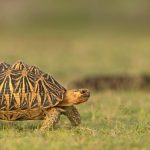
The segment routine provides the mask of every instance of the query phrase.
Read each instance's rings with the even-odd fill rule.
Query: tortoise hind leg
[[[46,115],[43,123],[40,129],[42,131],[44,131],[46,129],[53,128],[55,124],[59,121],[61,112],[64,111],[62,109],[55,107],[53,108],[52,108],[46,111],[45,114]]]
[[[73,127],[74,126],[79,126],[77,125],[81,124],[81,118],[79,113],[75,106],[67,106],[63,107],[65,111],[65,112],[62,113],[66,116],[67,116],[70,121]]]

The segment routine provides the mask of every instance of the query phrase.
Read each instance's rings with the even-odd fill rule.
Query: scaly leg
[[[70,121],[73,127],[74,126],[78,126],[81,122],[81,118],[79,113],[75,106],[66,106],[62,108],[67,111],[63,112],[64,115],[67,116]]]
[[[59,121],[60,115],[63,110],[63,109],[55,107],[53,108],[48,109],[50,110],[45,111],[45,116],[46,114],[45,119],[40,129],[41,131],[45,131],[44,130],[49,128],[53,128],[54,125]]]

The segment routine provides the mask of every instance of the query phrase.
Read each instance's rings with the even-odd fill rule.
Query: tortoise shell
[[[5,111],[3,112],[26,110],[30,110],[38,108],[47,108],[56,106],[59,102],[63,100],[64,93],[66,92],[66,89],[57,82],[53,77],[48,74],[41,71],[38,67],[34,66],[29,66],[22,62],[23,61],[19,61],[14,64],[10,65],[4,62],[0,63],[0,112]]]

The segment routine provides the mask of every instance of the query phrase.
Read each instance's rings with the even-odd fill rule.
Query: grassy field
[[[19,29],[10,31],[1,31],[0,40],[0,58],[8,63],[12,63],[20,58],[28,64],[34,64],[38,66],[43,70],[51,74],[61,83],[66,87],[69,87],[70,82],[75,79],[82,78],[89,75],[104,74],[110,75],[113,74],[130,74],[134,75],[145,74],[149,74],[150,54],[149,50],[150,46],[150,38],[147,32],[143,33],[142,30],[137,32],[133,28],[132,32],[124,30],[104,28],[99,28],[92,27],[88,28],[67,29],[41,29],[39,32],[38,29],[22,29],[19,33]],[[39,128],[41,122],[34,121],[16,122],[13,123],[1,122],[0,131],[0,150],[23,150],[30,149],[35,150],[64,149],[68,150],[81,149],[89,150],[93,149],[97,150],[101,149],[110,150],[125,150],[129,149],[138,150],[145,150],[150,148],[150,96],[149,92],[133,90],[131,91],[102,91],[97,92],[91,91],[91,97],[88,102],[78,107],[82,117],[82,125],[76,128],[72,128],[68,120],[63,116],[60,122],[53,131],[48,131],[45,133],[41,133],[35,129]]]
[[[47,150],[52,149],[68,149],[87,149],[91,150],[93,148],[97,150],[101,149],[112,150],[129,149],[138,150],[145,149],[149,149],[150,143],[150,115],[149,117],[150,109],[150,103],[149,101],[150,97],[149,93],[141,92],[140,91],[116,92],[107,91],[102,93],[93,93],[91,98],[87,104],[78,107],[82,117],[82,126],[75,128],[71,128],[70,124],[66,118],[62,117],[61,121],[53,131],[48,131],[45,133],[41,133],[35,129],[40,126],[40,122],[21,122],[11,124],[3,123],[3,127],[1,127],[0,134],[0,146],[2,150],[24,150],[29,149],[38,150],[43,149]]]

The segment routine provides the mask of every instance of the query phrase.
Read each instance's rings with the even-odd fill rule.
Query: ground
[[[134,75],[145,74],[149,74],[150,70],[148,70],[150,62],[149,56],[149,48],[150,46],[148,33],[138,32],[134,31],[134,26],[132,32],[128,32],[124,31],[118,32],[118,30],[100,29],[95,27],[91,28],[73,29],[55,29],[51,30],[47,29],[39,32],[38,29],[30,30],[27,28],[21,32],[15,30],[2,32],[0,38],[0,58],[12,64],[16,60],[21,59],[29,64],[35,64],[45,71],[51,74],[61,83],[68,88],[71,81],[75,79],[82,78],[98,74],[130,74]],[[118,150],[123,149],[144,150],[149,149],[150,145],[150,100],[150,95],[148,91],[133,90],[119,91],[100,91],[96,92],[91,90],[91,97],[87,103],[78,106],[78,108],[82,118],[82,125],[76,128],[72,128],[68,120],[64,117],[62,117],[60,122],[55,129],[48,131],[45,133],[41,133],[35,129],[39,129],[41,122],[35,121],[9,122],[2,121],[0,127],[0,150],[27,150],[25,149],[39,150],[43,149],[47,150],[51,149],[55,150],[62,149],[68,150],[81,149],[91,150],[92,149]]]

